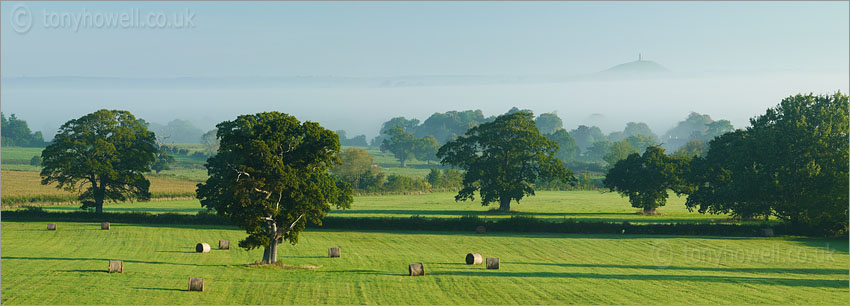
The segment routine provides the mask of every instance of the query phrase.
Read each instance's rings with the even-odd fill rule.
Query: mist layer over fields
[[[345,129],[350,135],[365,134],[369,139],[377,134],[381,123],[393,117],[402,116],[423,120],[435,112],[455,110],[481,109],[486,116],[504,113],[513,106],[532,110],[537,114],[554,111],[563,119],[565,128],[573,128],[580,124],[599,126],[605,132],[620,130],[628,121],[645,122],[657,133],[664,133],[692,111],[710,115],[716,119],[728,119],[737,129],[748,125],[748,119],[775,105],[783,98],[796,93],[832,93],[837,90],[848,92],[848,74],[756,73],[733,75],[675,75],[659,78],[642,79],[638,78],[604,79],[588,77],[565,79],[545,78],[467,77],[325,78],[293,77],[287,78],[200,78],[152,79],[73,78],[4,78],[0,95],[4,114],[14,113],[29,121],[33,130],[43,130],[46,138],[51,138],[58,127],[68,120],[102,108],[125,109],[150,122],[165,123],[174,119],[187,119],[203,130],[212,129],[217,122],[232,119],[241,114],[275,110],[292,114],[303,120],[317,121],[331,129]]]

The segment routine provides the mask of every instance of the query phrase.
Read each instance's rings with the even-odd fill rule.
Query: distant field
[[[35,156],[40,155],[44,148],[36,148],[14,147],[7,147],[2,147],[2,152],[0,152],[0,161],[3,164],[24,164],[29,165],[30,160]]]
[[[791,238],[719,238],[618,235],[490,234],[411,232],[351,232],[309,229],[301,235],[299,245],[282,244],[278,260],[292,268],[255,267],[246,265],[261,259],[262,249],[246,251],[237,247],[228,251],[214,249],[218,239],[229,239],[232,246],[246,235],[243,230],[227,227],[162,226],[113,224],[110,231],[101,231],[97,223],[59,223],[57,231],[46,231],[44,222],[2,222],[2,304],[422,304],[848,304],[848,264],[847,241]],[[464,265],[464,256],[471,251],[502,259],[500,270],[487,270],[481,265]],[[190,276],[205,278],[205,293],[186,292]],[[406,277],[408,263],[424,263],[426,276]],[[108,260],[124,260],[124,274],[106,274]],[[211,254],[193,253],[195,243],[207,242],[214,246]],[[342,258],[327,258],[327,247],[341,247]]]
[[[0,190],[2,190],[2,200],[4,206],[15,203],[15,200],[20,200],[29,198],[50,197],[64,197],[70,200],[75,199],[78,194],[55,188],[55,185],[41,185],[41,179],[38,172],[26,171],[12,171],[2,170],[0,173]],[[183,179],[162,177],[149,177],[151,184],[150,192],[155,196],[194,196],[196,182]]]
[[[374,162],[379,165],[384,173],[388,175],[392,174],[420,178],[424,178],[430,171],[430,167],[439,168],[443,168],[439,163],[431,162],[431,165],[427,165],[425,162],[419,161],[414,159],[407,161],[407,168],[401,168],[399,160],[395,158],[391,152],[381,152],[379,149],[371,148],[365,150],[374,157]]]
[[[476,215],[486,219],[507,218],[513,215],[523,215],[555,221],[566,219],[574,219],[582,221],[594,221],[646,223],[721,222],[730,217],[723,215],[705,215],[694,212],[688,212],[684,205],[684,197],[671,196],[666,207],[659,209],[661,215],[647,216],[636,214],[640,210],[631,207],[627,200],[616,194],[591,191],[540,191],[537,195],[512,206],[517,211],[509,213],[490,211],[491,207],[482,207],[479,202],[454,202],[454,193],[445,192],[415,195],[359,196],[354,198],[353,208],[346,210],[334,210],[328,215],[338,217],[388,217],[405,218],[416,215],[431,218],[456,218],[467,215]],[[173,212],[194,214],[203,209],[197,200],[182,200],[180,201],[165,201],[105,204],[104,211],[113,212],[145,211],[155,213]],[[75,205],[44,207],[50,211],[72,211],[80,209]]]

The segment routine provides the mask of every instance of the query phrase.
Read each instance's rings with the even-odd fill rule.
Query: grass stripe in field
[[[311,229],[303,233],[297,246],[281,245],[280,262],[293,267],[319,266],[315,269],[258,267],[245,265],[261,259],[262,249],[247,251],[237,247],[227,251],[214,249],[207,255],[193,252],[196,242],[214,243],[219,239],[229,239],[235,244],[246,235],[243,230],[230,227],[113,224],[110,231],[99,230],[99,223],[59,223],[59,231],[46,231],[44,222],[2,222],[2,286],[0,296],[3,304],[792,304],[846,304],[848,292],[848,264],[847,241],[794,238],[729,238],[614,235],[484,234],[420,232],[353,232]],[[485,270],[482,265],[468,266],[463,261],[467,252],[480,252],[486,257],[501,257],[501,270]],[[185,292],[189,277],[205,277],[206,293]],[[427,274],[423,277],[406,277],[408,263],[424,262]],[[108,259],[124,260],[124,274],[106,274]],[[328,247],[342,247],[342,258],[327,258]],[[734,256],[739,252],[756,256]]]
[[[632,208],[627,200],[614,193],[601,193],[597,191],[539,191],[536,196],[528,197],[519,204],[513,203],[514,212],[508,213],[493,211],[477,202],[454,202],[455,193],[445,192],[415,195],[355,196],[351,209],[331,211],[329,216],[340,217],[384,217],[407,218],[414,215],[430,218],[456,218],[467,215],[475,215],[489,220],[505,218],[516,215],[523,215],[555,221],[574,219],[581,221],[594,221],[644,223],[680,223],[716,221],[727,219],[727,215],[706,215],[688,211],[684,205],[685,197],[671,196],[666,206],[659,209],[661,215],[647,216],[637,214],[638,209]],[[203,209],[197,200],[179,200],[126,203],[107,203],[104,207],[104,212],[122,212],[143,211],[155,213],[169,212],[194,214]],[[79,210],[77,205],[44,207],[45,210],[68,211]],[[744,223],[760,223],[757,221]]]

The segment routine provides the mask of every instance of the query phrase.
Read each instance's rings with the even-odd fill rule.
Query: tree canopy
[[[345,148],[339,155],[341,163],[339,165],[335,165],[332,169],[333,174],[341,178],[350,184],[356,189],[360,188],[360,182],[364,175],[365,175],[371,171],[373,163],[373,158],[366,150],[358,148]]]
[[[213,209],[220,215],[229,217],[236,225],[245,229],[250,236],[239,242],[239,246],[248,249],[264,247],[263,263],[272,264],[277,262],[278,239],[284,239],[293,244],[297,243],[299,234],[305,227],[308,220],[318,225],[334,205],[340,208],[349,208],[352,201],[351,189],[348,184],[331,176],[328,170],[341,162],[338,156],[340,149],[338,135],[314,122],[300,122],[294,117],[280,112],[266,112],[250,115],[242,115],[231,121],[226,121],[217,125],[220,142],[218,153],[208,159],[205,165],[210,176],[204,183],[198,184],[197,196],[202,206]]]
[[[655,214],[657,208],[665,205],[668,197],[668,188],[678,192],[683,192],[685,187],[683,171],[687,171],[688,159],[668,156],[664,153],[664,149],[656,146],[651,146],[641,155],[637,153],[632,153],[626,158],[616,162],[606,175],[603,184],[612,191],[618,192],[623,196],[628,196],[633,207],[642,208],[645,214]]]
[[[730,212],[741,217],[750,217],[771,215],[795,225],[808,227],[827,234],[842,234],[848,231],[848,147],[850,143],[848,132],[848,96],[839,92],[833,95],[797,95],[783,99],[776,107],[768,109],[766,113],[750,120],[751,126],[722,136],[710,142],[710,148],[705,158],[696,158],[690,180],[694,188],[686,203],[690,208],[699,207],[699,212]]]
[[[473,200],[476,190],[480,193],[482,206],[498,201],[500,205],[499,209],[505,211],[510,210],[510,202],[514,200],[518,202],[526,195],[534,195],[533,183],[538,180],[560,180],[564,182],[571,182],[575,180],[572,174],[555,155],[559,148],[557,144],[541,135],[535,125],[532,114],[528,112],[516,112],[511,114],[499,116],[492,122],[482,124],[467,131],[465,135],[447,143],[439,149],[437,154],[443,164],[455,166],[466,170],[463,182],[463,187],[455,198],[457,201],[466,200]]]
[[[575,140],[577,144],[582,152],[586,151],[590,146],[599,141],[603,141],[607,140],[606,136],[603,134],[599,128],[595,126],[589,127],[584,125],[580,125],[575,129],[571,130],[569,133]]]
[[[685,120],[677,123],[678,124],[663,135],[662,140],[664,147],[670,150],[675,150],[685,145],[692,140],[698,140],[707,145],[709,141],[718,136],[733,130],[731,123],[727,120],[721,120],[715,121],[708,115],[703,115],[692,111]]]
[[[7,119],[4,114],[0,111],[0,133],[1,141],[3,146],[41,147],[46,145],[42,133],[39,131],[33,133],[28,126],[27,122],[18,118],[13,114]]]
[[[433,136],[429,135],[422,138],[416,139],[414,150],[414,155],[416,159],[422,161],[426,161],[429,165],[431,161],[435,161],[439,160],[436,155],[440,145],[436,138]]]
[[[57,187],[72,191],[83,191],[78,198],[82,203],[82,208],[94,207],[97,213],[101,213],[104,200],[116,202],[131,199],[145,200],[150,198],[149,188],[150,184],[143,174],[150,171],[156,157],[157,150],[154,133],[148,130],[142,122],[126,111],[103,109],[76,119],[71,120],[62,125],[53,142],[42,151],[42,160],[41,183],[45,185],[55,183]]]
[[[563,128],[563,123],[561,119],[557,115],[554,111],[551,113],[544,113],[540,115],[535,119],[535,123],[537,127],[541,134],[550,134],[554,133],[559,130]]]
[[[554,141],[559,145],[559,149],[556,154],[557,158],[565,162],[570,162],[576,160],[580,154],[580,150],[576,142],[569,134],[565,129],[559,129],[553,133],[544,135],[550,140]]]
[[[399,159],[402,168],[406,168],[408,159],[414,158],[416,143],[416,139],[412,133],[405,131],[404,127],[398,125],[385,130],[385,134],[389,137],[384,139],[380,147],[381,151],[394,153],[393,154],[395,158]]]

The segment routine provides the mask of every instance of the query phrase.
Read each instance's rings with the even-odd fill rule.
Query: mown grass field
[[[110,231],[102,231],[97,223],[60,223],[57,231],[46,231],[44,222],[2,222],[2,304],[848,304],[848,264],[847,241],[792,238],[715,238],[617,235],[484,234],[413,232],[348,232],[311,229],[303,233],[297,246],[282,245],[279,260],[290,268],[249,266],[262,257],[262,250],[214,250],[207,254],[193,253],[196,242],[207,242],[216,247],[218,239],[229,239],[234,244],[245,235],[242,230],[225,227],[196,227],[113,224]],[[501,257],[501,270],[486,270],[482,265],[468,266],[463,261],[467,252],[480,252],[486,257]],[[423,262],[427,271],[424,277],[407,277],[407,264]],[[204,277],[206,292],[187,292],[189,277]],[[109,259],[124,261],[124,274],[106,274]],[[342,247],[342,258],[327,258],[327,247]]]
[[[5,164],[8,163],[24,163],[29,164],[31,158],[38,155],[40,156],[43,148],[14,147],[13,147],[4,146],[0,157],[0,161]]]
[[[536,196],[529,197],[518,204],[512,203],[514,212],[508,213],[490,211],[497,206],[484,207],[478,202],[454,202],[454,193],[446,192],[410,195],[356,196],[351,208],[346,210],[333,210],[329,215],[340,217],[390,217],[405,218],[416,215],[429,218],[456,218],[468,215],[476,215],[485,219],[506,218],[517,215],[529,216],[554,221],[560,221],[564,219],[574,219],[582,221],[599,221],[645,223],[721,222],[730,218],[725,215],[704,215],[697,212],[689,212],[684,205],[685,198],[671,195],[667,205],[658,210],[662,215],[648,216],[637,214],[641,210],[631,207],[627,200],[614,193],[603,193],[596,191],[539,191]],[[104,212],[128,212],[143,211],[155,213],[196,213],[202,209],[198,200],[180,200],[128,203],[109,203],[104,206]],[[43,207],[49,211],[71,211],[80,209],[75,205]]]

